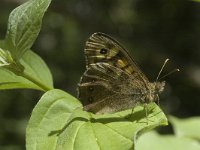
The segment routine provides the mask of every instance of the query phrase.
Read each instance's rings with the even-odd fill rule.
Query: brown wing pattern
[[[84,108],[89,111],[96,113],[110,112],[122,110],[124,109],[133,107],[136,102],[140,102],[139,97],[141,98],[141,87],[145,85],[144,84],[140,79],[138,76],[130,76],[122,70],[111,65],[107,63],[98,63],[94,64],[91,64],[90,66],[85,72],[83,76],[79,85],[79,98],[82,102],[85,107]],[[122,100],[126,100],[128,102],[123,102]],[[134,74],[137,75],[139,74]]]
[[[130,74],[138,73],[141,77],[143,80],[148,81],[147,77],[145,76],[133,60],[133,59],[130,58],[128,52],[115,40],[109,36],[103,33],[98,32],[93,34],[89,37],[89,38],[86,43],[85,50],[86,61],[86,65],[88,68],[90,64],[93,64],[99,62],[104,62],[109,63],[109,64],[121,69]]]
[[[86,65],[86,69],[87,69],[81,79],[78,89],[79,93],[78,97],[82,101],[85,110],[97,113],[115,112],[121,110],[134,107],[135,103],[142,102],[144,97],[143,94],[148,87],[149,81],[136,64],[130,57],[127,52],[117,41],[113,39],[109,36],[103,33],[95,33],[90,36],[86,43],[85,49]]]

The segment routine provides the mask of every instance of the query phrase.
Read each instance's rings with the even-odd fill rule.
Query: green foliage
[[[6,48],[10,50],[10,51],[13,55],[14,59],[18,60],[18,59],[22,57],[25,52],[30,49],[34,42],[37,37],[41,27],[42,18],[51,1],[52,0],[29,0],[29,1],[23,4],[12,11],[9,17],[8,23],[8,27],[6,35],[6,41],[5,39],[6,44]]]
[[[50,71],[42,59],[30,50],[30,49],[36,38],[40,30],[43,16],[51,1],[49,0],[30,0],[12,11],[9,18],[7,32],[5,40],[0,42],[0,67],[1,65],[0,73],[1,77],[0,82],[0,89],[28,88],[32,89],[36,89],[46,91],[53,88],[53,83]]]
[[[58,131],[60,130],[64,127],[72,116],[72,112],[77,108],[81,106],[80,102],[70,95],[60,90],[51,90],[45,93],[41,98],[36,106],[33,110],[31,118],[28,125],[26,133],[27,149],[30,150],[35,149],[40,150],[46,149],[50,150],[51,149],[55,149],[58,138],[57,134],[58,134],[63,131]]]
[[[37,149],[38,150],[42,149],[55,150],[53,149],[62,150],[66,149],[69,150],[86,150],[84,149],[91,150],[105,149],[114,150],[125,150],[133,148],[135,144],[137,136],[157,126],[162,125],[167,125],[167,119],[163,113],[156,104],[153,103],[148,105],[148,116],[146,119],[144,108],[140,106],[136,107],[133,114],[131,114],[131,110],[129,110],[113,114],[97,115],[82,111],[82,107],[78,100],[66,93],[60,90],[56,90],[47,91],[42,97],[34,109],[30,120],[27,129],[27,149],[32,150]]]
[[[9,69],[0,67],[0,77],[1,75],[0,82],[0,89],[10,89],[25,88],[41,90],[45,90],[52,89],[53,87],[53,83],[51,74],[48,68],[44,62],[38,55],[31,51],[27,51],[23,56],[21,60],[20,61],[23,66],[24,66],[24,70],[23,74],[19,75],[17,75]]]
[[[154,131],[152,131],[141,136],[138,141],[137,146],[138,149],[143,150],[149,149],[160,150],[160,149],[165,150],[171,149],[172,150],[189,150],[187,149],[194,150],[199,150],[200,148],[200,142],[199,144],[200,138],[200,128],[199,130],[200,122],[200,117],[196,117],[185,119],[179,119],[171,116],[170,118],[170,122],[172,123],[175,134],[176,135],[161,135],[157,133]]]
[[[194,117],[186,119],[179,119],[174,117],[170,117],[170,121],[172,124],[174,128],[175,133],[177,137],[186,137],[195,139],[199,141],[200,141],[200,117]]]
[[[177,137],[173,135],[160,135],[154,131],[147,133],[143,135],[138,139],[137,148],[139,150],[145,150],[149,149],[156,150],[198,150],[200,149],[200,145],[199,142],[193,139],[188,138],[184,137]],[[196,127],[198,128],[197,125]]]
[[[24,73],[23,77],[28,79],[28,80],[32,81],[37,85],[44,90],[54,89],[53,88],[53,81],[51,73],[48,67],[45,63],[41,58],[41,57],[36,54],[32,51],[31,52],[30,50],[25,53],[20,61],[20,62],[24,67]]]
[[[43,15],[51,1],[32,0],[34,1],[29,1],[15,9],[11,14],[9,18],[7,34],[5,41],[1,41],[0,46],[0,61],[1,65],[0,74],[2,78],[0,80],[0,89],[27,88],[42,90],[47,91],[38,102],[33,111],[27,128],[26,141],[26,146],[28,150],[33,149],[41,150],[46,149],[50,150],[51,149],[89,149],[93,150],[98,149],[107,149],[126,150],[134,147],[136,137],[146,131],[160,125],[166,125],[167,121],[166,117],[156,104],[151,104],[147,106],[148,116],[146,117],[143,107],[138,106],[132,115],[130,110],[113,114],[103,115],[95,115],[82,111],[82,106],[79,101],[65,92],[60,90],[53,89],[53,83],[50,71],[42,59],[37,54],[33,53],[30,49],[40,30],[40,27]]]
[[[113,114],[96,115],[83,111],[81,103],[75,98],[63,91],[55,89],[53,89],[53,83],[52,76],[47,66],[39,56],[30,50],[39,33],[43,16],[51,1],[49,0],[29,0],[29,1],[18,7],[10,14],[6,36],[5,40],[0,42],[0,89],[13,89],[26,88],[46,91],[33,110],[26,132],[26,146],[28,150],[41,150],[46,149],[51,150],[55,149],[60,150],[65,149],[69,150],[82,149],[92,150],[101,149],[119,150],[134,149],[136,144],[136,139],[145,132],[161,125],[167,125],[167,120],[164,114],[156,104],[152,103],[147,106],[148,117],[143,107],[139,106],[135,108],[133,113],[129,110],[124,111]],[[179,146],[189,146],[194,143],[193,139],[187,139],[182,137],[178,138],[172,137],[161,137],[157,134],[153,133],[146,139],[145,135],[141,141],[139,148],[144,149],[153,140],[159,141],[157,146],[147,149],[163,149],[164,142],[168,141],[177,148]],[[182,132],[187,128],[185,125],[180,124],[178,119],[172,119],[175,127],[180,128],[180,130],[176,128],[178,135],[184,135],[191,136],[194,138],[200,138],[192,130],[189,132]],[[192,127],[196,123],[192,123],[188,127]]]

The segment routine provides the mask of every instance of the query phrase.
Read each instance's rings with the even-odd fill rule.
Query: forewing
[[[144,82],[148,82],[148,80],[136,64],[131,58],[126,50],[115,40],[109,36],[103,33],[98,33],[100,32],[96,33],[95,33],[90,36],[86,43],[85,49],[86,63],[86,64],[88,68],[90,64],[92,64],[100,62],[105,62],[111,65],[121,69],[128,73],[128,74],[132,74],[137,73],[141,77]]]

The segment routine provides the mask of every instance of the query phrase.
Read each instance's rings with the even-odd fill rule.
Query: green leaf
[[[12,11],[9,17],[8,23],[8,27],[6,35],[6,49],[10,51],[12,54],[14,59],[19,60],[23,55],[26,51],[30,49],[34,42],[37,37],[40,30],[43,16],[51,1],[52,0],[29,0]]]
[[[47,92],[43,95],[36,106],[33,110],[26,132],[26,144],[27,150],[48,150],[55,149],[57,143],[58,135],[61,131],[63,127],[64,127],[71,116],[74,109],[78,107],[82,107],[79,101],[70,95],[60,90],[55,89]]]
[[[26,52],[20,61],[23,66],[24,66],[25,70],[24,69],[24,74],[27,75],[33,79],[32,81],[37,80],[37,84],[39,84],[41,88],[42,86],[44,90],[45,89],[53,89],[53,81],[51,73],[48,67],[41,57],[32,51],[30,50]]]
[[[145,111],[143,107],[139,106],[133,109],[135,113],[131,114],[132,110],[128,110],[112,114],[97,115],[83,111],[82,112],[81,104],[76,99],[64,92],[59,90],[53,90],[48,92],[41,98],[39,102],[34,109],[27,129],[27,150],[41,150],[45,149],[52,150],[65,150],[63,149],[72,150],[117,150],[124,150],[133,149],[136,141],[137,136],[157,126],[162,125],[167,125],[167,119],[163,113],[155,103],[152,103],[147,106],[148,112],[148,118],[146,118]]]
[[[4,40],[0,40],[0,67],[3,67],[11,65],[14,61],[10,52],[11,51],[5,50],[7,49],[3,49],[1,48],[5,47],[5,41]]]
[[[1,75],[0,82],[0,89],[12,89],[27,88],[33,89],[42,90],[42,89],[30,81],[22,77],[16,75],[10,71],[4,68],[0,68],[0,77]]]
[[[143,135],[142,135],[138,140],[137,146],[136,144],[138,150],[199,150],[200,148],[200,144],[195,140],[187,138],[180,137],[176,137],[172,135],[160,135],[154,131],[155,132],[150,132]]]
[[[4,50],[0,48],[0,67],[6,66],[10,65],[13,61],[11,54],[8,50]]]
[[[176,136],[181,137],[188,137],[196,139],[200,141],[200,117],[195,117],[184,119],[179,119],[174,117],[170,117],[170,122],[172,123],[174,130]]]
[[[21,62],[25,68],[24,72],[26,76],[22,77],[17,75],[5,68],[0,67],[0,77],[1,75],[0,82],[0,89],[8,89],[25,88],[41,90],[53,89],[53,83],[51,74],[48,68],[42,59],[32,51],[27,51],[24,55],[21,60]]]

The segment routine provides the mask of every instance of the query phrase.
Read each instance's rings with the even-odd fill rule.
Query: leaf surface
[[[124,150],[133,149],[135,146],[136,138],[143,133],[157,126],[162,125],[167,125],[167,120],[164,114],[156,104],[152,103],[147,106],[148,110],[148,118],[146,118],[145,111],[143,107],[139,106],[135,108],[133,113],[131,114],[132,110],[128,110],[112,114],[96,115],[82,110],[82,106],[78,100],[63,91],[59,90],[51,90],[44,94],[34,109],[27,129],[27,150],[40,150],[44,149],[53,150],[87,150]]]
[[[160,135],[154,131],[149,132],[141,136],[138,140],[138,142],[136,146],[137,150],[173,150],[199,150],[200,148],[200,144],[195,140],[188,138],[181,137],[177,137],[173,135]]]

